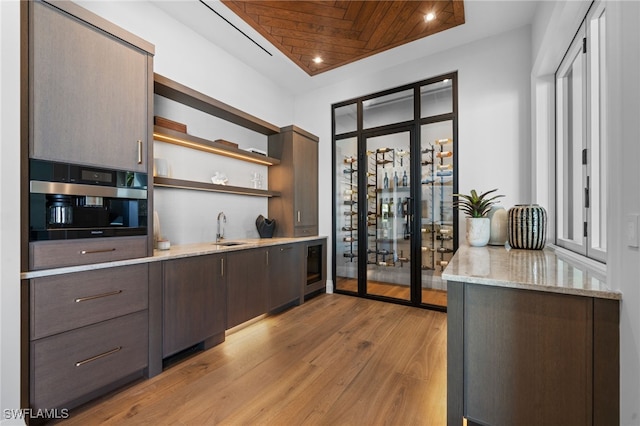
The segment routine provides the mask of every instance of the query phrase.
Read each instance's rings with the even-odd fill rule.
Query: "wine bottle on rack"
[[[358,170],[350,168],[352,169],[345,169],[344,168],[343,173],[347,174],[351,174],[357,172],[357,171]]]
[[[446,158],[454,156],[452,155],[454,154],[450,151],[443,151],[441,152],[436,152],[435,156],[438,158]]]
[[[403,218],[405,217],[404,212],[403,204],[401,200],[401,197],[398,197],[397,208],[397,216]]]
[[[386,171],[383,180],[383,187],[384,189],[388,189],[389,187],[389,179]]]
[[[394,188],[398,188],[399,186],[399,178],[397,174],[397,171],[394,171]]]
[[[402,178],[402,185],[403,187],[407,187],[408,185],[408,177],[405,169]]]
[[[389,211],[389,216],[390,218],[394,217],[395,212],[394,208],[394,204],[393,197],[390,198],[388,209]]]
[[[452,139],[448,138],[443,138],[445,139],[439,139],[435,141],[436,144],[441,145],[447,144],[452,142]]]
[[[353,259],[353,258],[357,257],[357,255],[353,253],[347,252],[343,254],[344,257]]]
[[[344,237],[343,240],[345,242],[353,242],[356,240],[352,237]]]
[[[357,161],[356,158],[352,157],[347,157],[344,159],[344,163],[348,164],[351,163],[355,163]]]

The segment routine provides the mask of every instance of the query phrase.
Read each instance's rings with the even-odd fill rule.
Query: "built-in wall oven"
[[[141,235],[146,235],[148,219],[147,204],[147,175],[142,173],[115,170],[31,159],[30,164],[30,209],[29,213],[30,241],[37,241]]]

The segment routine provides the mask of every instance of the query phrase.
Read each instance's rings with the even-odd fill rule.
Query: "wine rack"
[[[345,245],[343,256],[352,262],[357,258],[357,231],[358,227],[357,206],[358,201],[357,180],[357,159],[352,156],[346,156],[343,161],[344,186],[343,193],[343,204],[345,207],[344,213],[345,219],[343,223],[346,223],[342,228],[343,234],[342,241]]]
[[[423,174],[422,184],[423,188],[423,205],[421,231],[422,237],[422,270],[431,270],[439,274],[446,268],[454,252],[453,243],[453,198],[452,184],[453,180],[452,139],[448,138],[437,140],[421,151],[422,157],[421,161]]]

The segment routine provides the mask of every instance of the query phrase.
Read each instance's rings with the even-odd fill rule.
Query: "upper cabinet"
[[[146,172],[148,168],[148,156],[151,131],[153,67],[152,58],[154,46],[70,2],[34,2],[30,5],[30,38],[29,42],[30,80],[30,127],[29,154],[31,158],[99,166],[129,171]]]
[[[269,155],[280,159],[280,165],[269,168],[269,183],[270,189],[280,192],[281,197],[269,199],[269,217],[277,220],[276,237],[297,237],[318,235],[318,137],[295,126],[289,126],[281,129],[280,133],[269,137]]]

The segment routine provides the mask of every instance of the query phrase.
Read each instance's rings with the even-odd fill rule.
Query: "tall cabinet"
[[[21,208],[27,218],[31,210],[29,183],[29,158],[145,174],[148,169],[151,132],[153,45],[122,29],[70,1],[35,1],[22,2],[22,25],[26,35],[21,46],[24,72],[22,73]],[[22,368],[21,407],[36,409],[72,408],[128,382],[149,374],[149,269],[146,264],[113,267],[107,272],[99,267],[79,272],[60,271],[22,281]],[[29,242],[29,220],[23,219],[21,225],[21,267],[23,272],[142,257],[152,252],[150,235],[42,241]],[[152,211],[152,195],[149,187],[147,208]]]
[[[269,189],[280,192],[281,196],[276,198],[271,198],[268,203],[269,217],[276,220],[276,229],[274,237],[297,237],[318,235],[318,144],[319,138],[296,126],[293,125],[280,129],[280,133],[269,137],[269,157],[280,158],[280,164],[269,169]]]

